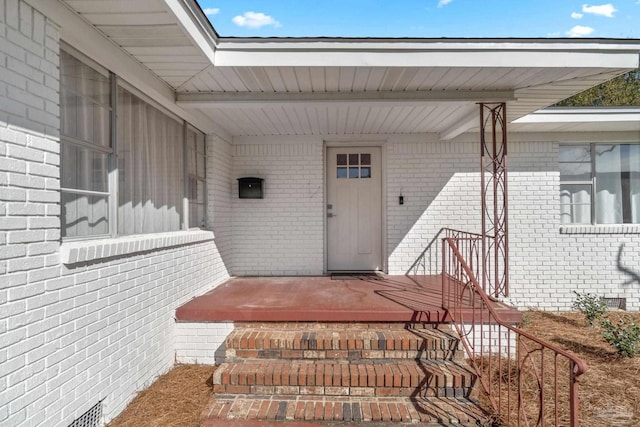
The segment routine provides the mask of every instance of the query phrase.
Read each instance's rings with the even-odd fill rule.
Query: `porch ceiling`
[[[616,76],[625,70],[617,68],[523,67],[396,66],[390,67],[369,66],[319,67],[211,66],[178,88],[177,99],[181,107],[198,109],[212,119],[222,124],[234,136],[318,135],[376,135],[438,133],[442,139],[449,139],[465,132],[477,130],[479,121],[477,102],[508,102],[508,120],[512,121]]]
[[[506,101],[509,122],[639,66],[640,41],[636,40],[466,39],[247,39],[219,38],[194,0],[113,0],[106,2],[91,0],[59,0],[171,87],[180,108],[202,114],[233,136],[319,135],[323,136],[437,133],[445,140],[478,128],[477,102]]]
[[[179,16],[180,12],[189,10],[189,5],[175,1],[153,0],[113,0],[107,1],[85,0],[61,0],[70,8],[121,48],[145,66],[169,85],[175,89],[212,63],[214,47],[214,40],[200,32],[196,24],[202,24],[206,17],[197,15],[194,11],[190,11],[194,21]]]

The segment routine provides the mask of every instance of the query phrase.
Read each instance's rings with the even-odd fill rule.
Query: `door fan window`
[[[361,153],[359,154],[337,154],[336,160],[337,168],[337,179],[346,179],[371,178],[371,153]]]

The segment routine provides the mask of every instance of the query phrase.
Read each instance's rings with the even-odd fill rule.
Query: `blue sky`
[[[345,0],[280,0],[262,1],[240,0],[197,0],[221,36],[254,37],[312,37],[316,36],[347,37],[581,37],[640,38],[640,0],[615,0],[611,2],[588,3],[571,0],[392,0],[385,1]]]

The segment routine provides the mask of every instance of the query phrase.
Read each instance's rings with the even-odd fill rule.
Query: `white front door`
[[[329,271],[371,271],[382,270],[382,206],[381,151],[380,147],[360,147],[342,148],[332,147],[327,149],[327,252],[327,267]]]

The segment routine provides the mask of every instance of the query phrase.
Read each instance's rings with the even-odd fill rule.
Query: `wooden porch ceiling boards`
[[[440,276],[382,276],[345,279],[328,276],[296,277],[251,277],[233,278],[207,293],[188,302],[176,310],[177,321],[184,322],[247,321],[270,322],[419,322],[438,323],[450,321],[441,306],[441,289]],[[522,318],[518,311],[503,304],[496,303],[496,307],[507,321],[516,322]]]

